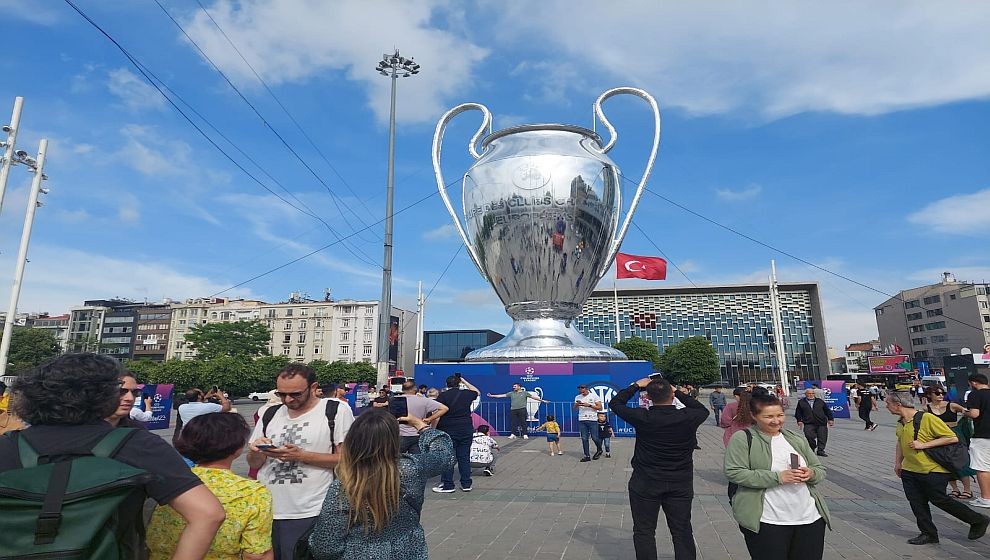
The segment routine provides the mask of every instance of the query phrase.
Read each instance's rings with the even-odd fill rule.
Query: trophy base
[[[592,341],[579,332],[566,320],[546,318],[531,319],[515,320],[509,333],[499,342],[471,352],[464,359],[469,362],[557,361],[608,361],[629,359],[621,351]]]

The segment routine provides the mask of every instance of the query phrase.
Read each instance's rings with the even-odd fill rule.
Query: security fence
[[[546,421],[548,415],[553,415],[560,426],[563,435],[574,436],[579,435],[578,422],[578,412],[573,407],[573,402],[552,401],[547,403],[531,402],[528,411],[528,425],[531,437],[535,435],[543,435],[543,431],[535,434],[531,431]],[[505,401],[482,401],[474,411],[487,421],[499,435],[509,435],[511,430],[510,411],[509,403]],[[607,410],[607,403],[605,403],[608,420],[616,437],[630,437],[635,435],[635,429],[623,420]],[[627,405],[631,407],[638,407],[638,399],[632,399]]]

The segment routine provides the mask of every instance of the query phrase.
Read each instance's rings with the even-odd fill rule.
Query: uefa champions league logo
[[[533,375],[535,372],[535,368],[534,368],[531,366],[530,366],[524,369],[526,375]]]

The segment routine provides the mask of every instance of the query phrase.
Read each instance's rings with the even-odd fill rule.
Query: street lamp
[[[380,387],[386,383],[389,372],[389,343],[391,308],[393,228],[394,164],[396,98],[396,82],[399,77],[409,77],[419,73],[420,65],[414,62],[412,58],[404,58],[396,48],[393,54],[385,54],[375,69],[382,75],[391,78],[391,98],[388,152],[387,184],[382,289],[379,311],[378,366],[378,383]]]

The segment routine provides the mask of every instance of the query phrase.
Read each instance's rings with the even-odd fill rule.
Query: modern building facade
[[[757,381],[776,382],[778,378],[769,289],[769,285],[728,285],[718,286],[622,289],[618,291],[618,331],[623,339],[636,336],[657,344],[661,350],[687,337],[704,336],[711,341],[720,359],[723,380],[730,383]],[[819,290],[817,283],[779,283],[783,330],[781,342],[786,358],[786,372],[791,378],[820,379],[828,375],[829,365]],[[588,299],[574,326],[592,340],[609,345],[616,344],[616,300],[612,291],[598,290]]]
[[[47,330],[53,333],[60,347],[65,350],[68,339],[68,330],[70,317],[69,313],[57,316],[50,316],[46,314],[42,314],[30,321],[28,325],[32,328]]]
[[[191,327],[216,322],[231,322],[245,320],[262,320],[272,333],[269,349],[272,355],[282,355],[301,362],[316,360],[375,363],[377,354],[378,310],[379,302],[372,300],[313,300],[295,293],[286,301],[274,304],[255,300],[216,298],[190,299],[183,303],[172,304],[171,326],[168,337],[168,359],[193,359],[197,353],[185,342],[185,335]],[[416,313],[393,306],[391,316],[390,353],[391,369],[411,371],[415,357]]]
[[[132,355],[133,359],[142,360],[162,361],[166,359],[168,348],[169,333],[171,326],[171,310],[170,303],[145,305],[134,310],[136,330]]]
[[[423,362],[464,362],[467,354],[474,350],[493,344],[504,338],[503,334],[490,330],[440,330],[423,332],[424,342]]]
[[[945,271],[941,282],[934,284],[904,290],[874,308],[880,341],[883,347],[895,344],[903,348],[905,353],[916,359],[929,361],[931,368],[943,368],[942,357],[960,353],[961,348],[969,348],[975,352],[980,351],[990,340],[990,285],[957,280],[951,273]]]

